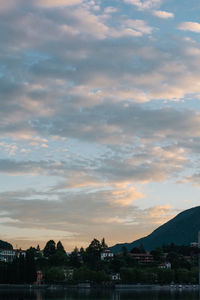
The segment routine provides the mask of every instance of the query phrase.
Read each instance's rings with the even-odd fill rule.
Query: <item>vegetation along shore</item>
[[[39,286],[47,287],[59,285],[65,288],[70,287],[97,287],[100,285],[105,287],[132,288],[150,288],[162,286],[168,289],[175,288],[197,288],[198,280],[198,259],[199,249],[197,243],[189,245],[176,245],[172,243],[155,248],[148,253],[141,243],[139,247],[134,247],[129,251],[123,246],[119,252],[114,254],[108,247],[104,239],[100,240],[94,239],[86,249],[80,248],[76,248],[70,253],[66,252],[60,241],[56,243],[52,240],[48,241],[43,249],[30,247],[28,250],[15,249],[9,244],[5,242],[0,242],[0,283],[2,288],[8,284],[17,285],[25,285],[26,287]]]

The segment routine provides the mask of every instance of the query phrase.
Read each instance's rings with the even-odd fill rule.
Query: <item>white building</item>
[[[114,274],[112,274],[111,277],[113,281],[118,280],[120,280],[120,274],[118,273]]]
[[[24,251],[20,249],[18,251],[18,249],[16,250],[0,250],[0,261],[7,262],[11,262],[15,259],[14,258],[18,257],[19,259],[20,255],[21,255],[25,257],[26,255],[26,251]]]
[[[13,250],[0,250],[0,261],[8,262],[12,262],[14,259],[16,255],[16,252]]]
[[[166,262],[161,264],[158,266],[160,269],[171,269],[171,263],[170,262]]]
[[[104,260],[108,260],[113,258],[114,256],[113,251],[112,253],[109,249],[105,249],[105,250],[101,252],[101,260],[103,261]]]

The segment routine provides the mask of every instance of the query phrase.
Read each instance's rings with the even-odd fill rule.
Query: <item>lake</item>
[[[35,290],[25,291],[10,291],[2,290],[0,293],[0,300],[61,300],[200,300],[199,293],[198,291],[167,291],[169,292],[161,291],[125,291],[103,290],[82,290],[48,291]]]

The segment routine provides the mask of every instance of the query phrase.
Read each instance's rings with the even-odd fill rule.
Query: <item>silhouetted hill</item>
[[[155,230],[149,235],[135,241],[131,243],[117,244],[109,248],[115,253],[119,252],[124,245],[129,251],[134,247],[138,247],[142,243],[146,250],[151,250],[158,246],[165,244],[169,244],[172,242],[178,245],[188,245],[192,242],[197,242],[198,238],[198,231],[200,231],[200,206],[183,211],[175,217]]]
[[[10,243],[0,240],[0,250],[3,249],[8,250],[12,250],[13,248],[13,247]]]

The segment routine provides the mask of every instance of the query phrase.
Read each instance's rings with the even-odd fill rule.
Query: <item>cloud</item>
[[[134,20],[128,19],[130,20],[126,20],[125,22],[129,27],[134,29],[135,30],[136,30],[142,34],[151,34],[153,29],[151,28],[153,27],[148,26],[145,21],[141,20]]]
[[[18,150],[18,146],[15,144],[11,144],[4,142],[0,142],[0,146],[1,150],[3,150],[7,153],[8,153],[9,156],[13,156],[15,155],[17,150]]]
[[[178,29],[185,31],[189,31],[197,33],[200,33],[200,23],[194,22],[183,22],[178,25]]]
[[[170,211],[161,207],[149,209],[149,199],[157,201],[157,191],[153,191],[149,198],[148,187],[153,183],[166,184],[185,179],[185,174],[198,174],[200,117],[198,103],[200,97],[199,72],[200,47],[198,39],[179,36],[172,28],[170,22],[165,22],[165,30],[169,35],[163,33],[163,27],[155,28],[153,24],[152,13],[162,18],[172,17],[173,5],[161,11],[162,1],[150,1],[128,0],[119,2],[116,7],[106,6],[100,1],[13,1],[1,2],[0,33],[1,37],[0,52],[0,125],[1,143],[0,174],[4,191],[15,191],[14,194],[1,194],[1,206],[8,214],[2,220],[5,231],[10,226],[16,230],[25,226],[29,228],[42,227],[65,232],[79,233],[80,243],[93,237],[100,231],[113,241],[123,241],[126,232],[127,241],[135,238],[140,237],[161,222],[158,215],[170,215]],[[24,193],[14,190],[23,183]],[[189,22],[193,24],[198,31],[198,23]],[[146,215],[146,225],[141,216]],[[77,235],[70,243],[77,241]],[[37,190],[27,189],[36,186]],[[184,27],[188,22],[179,24]],[[14,175],[16,180],[9,180]],[[143,206],[148,210],[138,209]],[[128,7],[124,3],[134,5]],[[177,9],[177,18],[180,13]],[[139,229],[137,224],[142,224]]]
[[[167,220],[173,213],[173,209],[168,205],[142,210],[132,205],[119,206],[117,202],[111,203],[112,192],[108,191],[103,191],[96,193],[83,194],[82,192],[74,194],[64,193],[57,193],[53,195],[60,200],[49,200],[41,198],[44,193],[33,190],[17,191],[10,193],[0,193],[0,200],[1,210],[5,212],[0,218],[0,222],[2,227],[6,233],[2,236],[18,243],[30,244],[35,239],[44,245],[47,239],[62,239],[65,246],[68,251],[74,248],[75,245],[79,246],[87,246],[94,236],[103,236],[109,241],[111,245],[124,239],[124,233],[125,231],[127,240],[132,241],[143,234],[150,233],[159,222]],[[87,234],[90,227],[90,235]]]
[[[68,6],[72,6],[80,4],[84,1],[81,0],[35,0],[36,4],[44,7],[57,7]]]
[[[199,113],[191,110],[180,111],[172,108],[152,109],[145,108],[140,105],[132,105],[124,106],[121,102],[114,105],[105,103],[101,105],[86,108],[81,111],[63,110],[63,114],[56,115],[53,121],[45,118],[34,124],[34,132],[38,132],[49,139],[36,136],[19,135],[14,145],[17,152],[27,148],[39,154],[40,159],[28,158],[24,161],[24,157],[13,160],[7,158],[0,160],[0,172],[15,175],[24,174],[50,176],[56,176],[67,180],[60,185],[67,188],[88,187],[92,188],[115,182],[159,182],[180,174],[189,165],[191,153],[199,153]],[[66,140],[61,138],[76,139],[77,152],[66,148]],[[95,145],[98,145],[101,154],[91,156],[87,154],[89,148],[94,146],[94,152],[98,153]],[[0,144],[5,153],[12,150],[9,142]],[[52,139],[57,134],[60,138],[56,140],[58,153]],[[112,151],[108,153],[108,146]],[[48,143],[48,147],[42,147]],[[41,152],[44,158],[41,159]]]
[[[0,160],[0,173],[15,176],[23,175],[36,176],[55,176],[60,180],[55,184],[51,187],[51,191],[68,190],[72,193],[74,188],[74,190],[83,190],[83,192],[105,190],[109,189],[112,193],[111,201],[124,205],[128,204],[132,201],[143,197],[142,193],[137,191],[132,187],[135,183],[160,182],[164,181],[168,178],[176,178],[178,173],[180,175],[189,162],[189,158],[186,151],[181,148],[175,147],[168,148],[154,147],[148,142],[149,151],[145,151],[143,147],[135,149],[135,155],[129,153],[127,158],[120,158],[120,154],[116,152],[116,156],[106,154],[96,161],[96,158],[93,159],[77,157],[72,159],[71,155],[65,157],[65,160],[59,161],[48,160],[32,161],[28,160],[20,161],[4,159]],[[114,147],[111,149],[116,151]]]
[[[151,12],[154,13],[152,14],[159,18],[165,19],[174,18],[174,14],[170,12],[164,11],[163,11],[157,10],[159,11],[155,11]]]
[[[113,13],[115,13],[119,10],[115,7],[109,6],[105,8],[104,11],[104,12],[108,14]]]
[[[9,174],[13,176],[16,176],[25,174],[34,175],[34,176],[39,175],[39,174],[44,176],[49,174],[50,176],[50,170],[53,166],[54,170],[52,170],[52,176],[60,175],[63,174],[63,168],[65,168],[66,167],[60,165],[54,161],[26,161],[20,161],[5,159],[0,159],[0,172],[3,173]],[[13,152],[11,152],[12,156]],[[10,150],[13,151],[13,150],[14,149]]]
[[[116,182],[125,181],[145,183],[146,182],[158,182],[165,181],[170,175],[170,177],[181,171],[184,166],[188,162],[182,149],[163,149],[159,147],[154,147],[146,151],[141,149],[140,148],[141,152],[138,151],[137,154],[131,156],[127,159],[121,160],[114,158],[106,159],[102,162],[102,166],[99,168],[99,172],[103,174],[105,179]]]
[[[3,1],[5,0],[0,0],[0,12],[5,12],[14,8],[16,8],[17,4],[16,1],[15,0],[11,0]],[[21,0],[17,1],[19,2],[18,4],[21,4],[22,1]]]
[[[71,110],[73,105],[81,106],[97,104],[104,101],[122,101],[145,102],[155,99],[161,100],[165,99],[169,100],[180,99],[191,93],[199,93],[199,71],[194,57],[183,52],[183,49],[191,48],[191,43],[182,41],[176,45],[176,53],[169,48],[161,49],[152,39],[147,45],[134,41],[135,37],[146,37],[154,33],[154,28],[145,21],[126,18],[119,18],[116,27],[112,26],[109,19],[104,19],[103,15],[96,15],[84,7],[74,7],[69,10],[54,11],[54,18],[50,11],[47,15],[42,11],[39,18],[37,11],[28,18],[23,15],[16,16],[8,26],[15,46],[21,54],[13,57],[11,62],[5,54],[4,60],[8,66],[0,80],[1,92],[1,99],[10,99],[1,104],[2,110],[1,117],[8,120],[10,112],[14,111],[12,119],[15,118],[15,128],[18,120],[27,120],[26,129],[29,125],[28,120],[35,118],[39,115],[53,118],[54,114],[58,114],[61,105],[64,110],[64,103]],[[5,39],[1,44],[2,54],[5,48],[10,50],[9,39]],[[1,27],[4,33],[6,24],[2,19]],[[12,81],[8,74],[15,74],[16,80]],[[32,47],[38,50],[33,53],[27,50]],[[29,80],[25,83],[20,78],[26,78],[28,73]],[[113,39],[119,39],[118,43],[109,43]],[[60,105],[56,105],[55,99],[60,99]],[[34,23],[38,25],[34,27],[34,33],[31,29]],[[12,122],[7,127],[8,131],[12,126]],[[21,68],[19,66],[24,66],[24,61],[26,66]],[[128,36],[134,38],[129,40]]]
[[[161,0],[143,0],[145,1],[139,0],[124,0],[125,3],[130,4],[135,6],[140,10],[151,9],[156,8],[160,6],[162,2]]]
[[[77,23],[78,27],[79,27],[82,34],[90,34],[97,38],[104,39],[107,35],[109,31],[109,27],[105,24],[101,18],[102,17],[97,16],[86,9],[80,8],[81,9],[74,10],[73,15],[74,18]]]
[[[194,172],[192,175],[183,177],[182,179],[177,182],[180,183],[184,184],[188,183],[192,183],[191,184],[199,186],[200,184],[200,173],[198,172]]]
[[[120,184],[121,183],[115,184],[114,182],[114,189],[111,191],[110,200],[111,205],[128,206],[129,206],[136,200],[137,200],[141,199],[145,197],[142,193],[138,191],[133,187],[129,186],[130,182],[128,184],[124,183]]]
[[[165,223],[171,219],[176,215],[172,206],[168,204],[165,205],[161,206],[157,206],[151,207],[145,210],[141,216],[141,219],[143,219],[138,222],[140,223],[145,222],[145,221],[150,224],[154,224],[157,226],[159,226]]]

